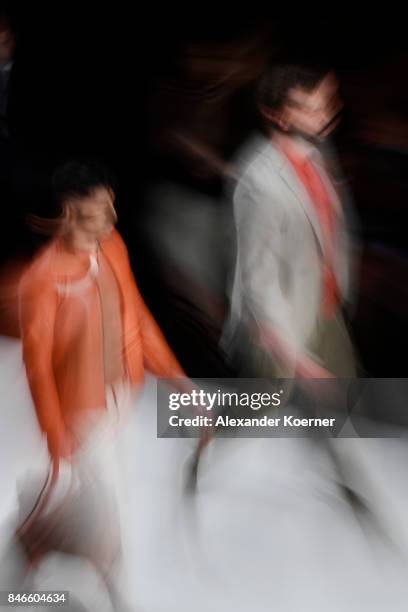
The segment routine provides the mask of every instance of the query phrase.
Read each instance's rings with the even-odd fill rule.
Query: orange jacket
[[[19,301],[21,334],[23,345],[23,355],[28,379],[40,426],[46,434],[51,455],[58,454],[59,443],[81,411],[105,408],[105,394],[101,308],[97,284],[82,259],[68,252],[62,240],[58,238],[50,242],[34,260],[24,274],[20,282]],[[185,377],[184,373],[138,291],[130,266],[126,248],[119,234],[114,230],[101,244],[101,248],[115,275],[120,293],[123,334],[123,352],[124,362],[129,380],[136,385],[142,383],[145,368],[157,376],[168,378]]]

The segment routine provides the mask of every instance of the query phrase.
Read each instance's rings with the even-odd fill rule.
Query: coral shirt
[[[322,299],[321,303],[322,313],[326,318],[332,317],[337,309],[339,301],[338,289],[333,269],[333,250],[335,227],[335,213],[331,199],[322,179],[311,161],[307,157],[303,162],[284,152],[293,167],[299,179],[305,188],[314,206],[319,223],[321,231],[323,243],[323,249],[322,266],[323,270],[322,281]]]

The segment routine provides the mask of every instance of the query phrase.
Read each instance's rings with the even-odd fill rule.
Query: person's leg
[[[91,416],[82,422],[82,431],[87,433],[83,436],[80,448],[75,459],[75,466],[81,486],[81,495],[88,497],[85,505],[92,514],[93,537],[88,555],[94,566],[102,578],[107,589],[115,611],[120,612],[134,609],[127,602],[127,583],[123,561],[122,538],[122,514],[121,509],[126,492],[119,464],[117,450],[117,435],[125,424],[136,395],[128,384],[121,384],[114,387],[108,387],[106,391],[107,409]]]

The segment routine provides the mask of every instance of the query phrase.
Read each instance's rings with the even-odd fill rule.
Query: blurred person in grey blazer
[[[231,294],[231,309],[222,340],[223,347],[234,362],[239,375],[245,377],[314,378],[347,377],[355,375],[355,362],[352,345],[343,317],[344,306],[351,302],[354,273],[351,238],[348,227],[351,214],[349,199],[332,151],[327,142],[327,137],[338,123],[342,106],[334,73],[326,68],[289,63],[281,63],[269,68],[261,79],[258,92],[258,106],[264,121],[266,135],[255,138],[244,150],[238,160],[239,176],[233,188],[233,202],[236,231],[236,262]]]

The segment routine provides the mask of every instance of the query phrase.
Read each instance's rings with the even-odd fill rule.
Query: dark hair
[[[330,72],[330,67],[316,64],[308,64],[292,62],[280,62],[269,66],[260,79],[257,94],[258,108],[266,107],[268,110],[277,111],[281,110],[287,100],[288,94],[291,89],[297,87],[301,88],[307,91],[313,90],[324,77]]]
[[[72,198],[80,198],[89,196],[92,191],[96,188],[101,187],[115,191],[115,180],[113,176],[107,168],[97,160],[88,159],[84,160],[72,160],[65,163],[58,167],[54,172],[52,179],[53,194],[59,206],[66,200]]]

